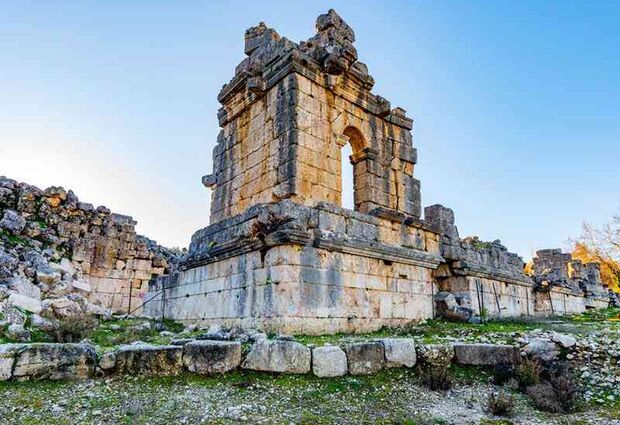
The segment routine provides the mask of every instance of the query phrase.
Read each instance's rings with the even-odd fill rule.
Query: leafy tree
[[[572,257],[585,263],[596,262],[600,264],[601,274],[602,281],[611,289],[615,292],[620,293],[620,216],[614,216],[611,221],[600,228],[597,228],[584,222],[582,236],[575,242]]]

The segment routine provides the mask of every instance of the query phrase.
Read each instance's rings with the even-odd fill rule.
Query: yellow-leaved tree
[[[586,223],[583,226],[583,231],[582,235],[575,243],[572,255],[573,259],[578,259],[585,263],[596,262],[600,264],[601,274],[602,281],[611,289],[616,293],[620,293],[620,216],[614,216],[610,222],[600,228],[596,228]]]

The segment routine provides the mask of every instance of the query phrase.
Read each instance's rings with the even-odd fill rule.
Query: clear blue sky
[[[601,223],[619,210],[620,104],[620,2],[542,1],[378,1],[374,2],[276,1],[231,2],[201,1],[4,2],[0,8],[0,173],[41,186],[56,184],[71,188],[83,199],[135,216],[140,231],[168,245],[187,245],[192,232],[207,224],[209,193],[200,184],[200,176],[211,171],[211,154],[218,130],[216,118],[218,89],[233,76],[234,67],[243,57],[243,32],[261,20],[296,42],[312,36],[316,16],[333,6],[356,31],[358,53],[376,80],[375,92],[404,107],[415,120],[414,142],[420,154],[416,174],[422,181],[423,204],[442,203],[455,209],[461,235],[476,234],[487,240],[499,238],[511,249],[527,257],[537,248],[565,246],[566,239],[579,234],[582,220]]]

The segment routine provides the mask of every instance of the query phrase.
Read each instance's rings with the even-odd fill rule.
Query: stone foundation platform
[[[151,283],[149,302],[145,306],[146,315],[163,316],[203,326],[216,322],[245,328],[258,327],[266,331],[314,334],[345,332],[365,332],[433,317],[433,294],[437,291],[432,275],[442,259],[439,254],[438,235],[431,227],[420,221],[410,221],[403,215],[394,215],[388,219],[343,209],[326,203],[311,208],[289,201],[282,201],[278,203],[258,205],[237,216],[208,227],[195,234],[190,249],[191,255],[180,272]]]

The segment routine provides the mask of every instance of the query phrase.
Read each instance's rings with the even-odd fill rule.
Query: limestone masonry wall
[[[438,235],[429,229],[407,225],[342,209],[328,204],[306,207],[289,200],[275,204],[259,205],[234,218],[225,220],[194,235],[188,259],[183,270],[169,278],[162,278],[152,283],[146,313],[153,316],[163,315],[190,323],[240,325],[245,328],[256,327],[270,331],[319,334],[343,331],[356,332],[375,330],[387,325],[396,325],[433,316],[433,284],[432,271],[440,262]]]

